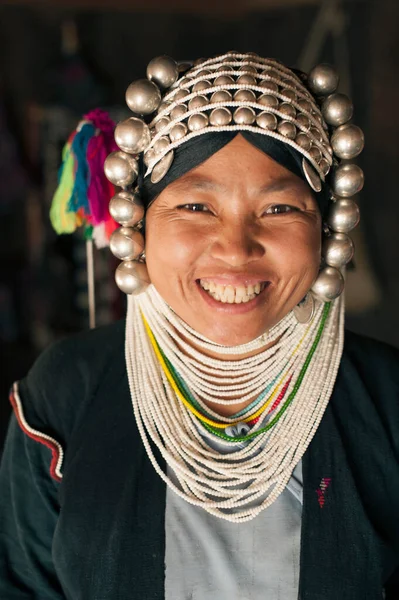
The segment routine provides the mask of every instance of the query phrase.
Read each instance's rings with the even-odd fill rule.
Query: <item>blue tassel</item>
[[[95,127],[90,123],[85,123],[76,134],[72,143],[71,150],[75,156],[76,164],[75,181],[71,197],[68,204],[68,210],[75,213],[82,210],[85,216],[90,217],[90,210],[87,193],[90,181],[89,180],[90,175],[87,160],[87,147],[90,140],[95,134]]]

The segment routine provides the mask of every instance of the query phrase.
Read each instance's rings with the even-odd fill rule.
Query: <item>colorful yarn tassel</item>
[[[84,116],[77,128],[71,135],[64,148],[62,158],[63,162],[59,174],[59,184],[54,196],[50,212],[50,219],[57,234],[74,232],[78,227],[83,226],[85,239],[93,239],[97,247],[103,247],[109,245],[109,238],[118,225],[111,217],[108,207],[110,199],[115,193],[114,187],[106,178],[104,172],[104,161],[109,153],[118,150],[114,137],[115,124],[106,112],[100,109],[95,109]]]

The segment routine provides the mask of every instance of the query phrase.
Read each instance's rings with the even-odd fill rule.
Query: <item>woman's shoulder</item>
[[[25,378],[13,386],[14,410],[18,404],[23,412],[27,422],[32,423],[35,428],[55,430],[65,438],[72,429],[77,418],[95,398],[105,381],[112,379],[117,381],[125,377],[124,340],[125,321],[120,321],[113,324],[77,334],[54,343],[39,356]]]

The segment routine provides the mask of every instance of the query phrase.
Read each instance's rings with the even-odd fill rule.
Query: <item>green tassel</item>
[[[74,134],[69,139],[63,150],[62,157],[64,161],[60,170],[59,184],[53,198],[52,205],[50,211],[50,219],[53,227],[58,234],[67,233],[73,233],[77,227],[77,220],[75,212],[68,212],[68,204],[72,194],[74,185],[74,181],[75,161],[74,156],[71,150],[72,141]]]

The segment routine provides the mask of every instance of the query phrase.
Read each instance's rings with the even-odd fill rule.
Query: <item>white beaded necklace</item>
[[[308,325],[298,324],[291,312],[266,334],[247,344],[233,347],[220,346],[206,339],[183,322],[163,300],[151,285],[144,294],[129,297],[126,330],[126,363],[134,413],[146,451],[156,471],[172,490],[191,504],[200,506],[212,514],[232,522],[241,522],[252,519],[275,500],[285,487],[294,468],[305,452],[319,424],[333,389],[343,349],[343,297],[333,302],[317,347],[292,402],[272,428],[253,439],[243,447],[234,447],[234,453],[224,454],[210,447],[203,436],[209,434],[195,416],[180,401],[161,368],[145,329],[143,314],[163,353],[183,379],[197,401],[209,414],[218,416],[200,400],[222,404],[236,404],[257,395],[283,371],[292,375],[286,394],[292,391],[317,335],[323,314],[323,304],[318,304],[313,321]],[[228,361],[209,357],[192,347],[190,341],[198,348],[210,349],[222,355],[238,355],[276,341],[272,347],[250,358]],[[174,474],[173,482],[162,469],[155,458],[151,441]],[[218,439],[221,444],[231,447],[236,443]],[[262,427],[263,422],[258,422],[250,433]],[[226,423],[238,420],[222,418]]]

